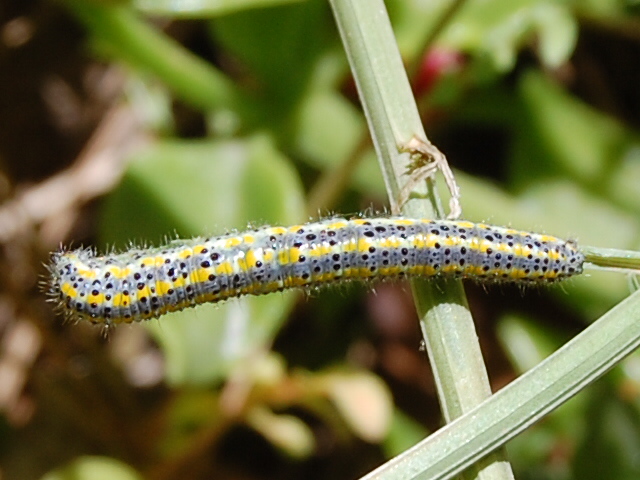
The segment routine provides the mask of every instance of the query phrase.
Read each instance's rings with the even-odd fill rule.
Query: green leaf
[[[141,480],[142,476],[137,473],[133,468],[117,460],[108,457],[88,456],[77,458],[69,464],[46,474],[41,480]]]
[[[389,433],[383,444],[384,452],[387,457],[391,457],[397,455],[406,450],[412,447],[427,436],[428,432],[422,425],[412,418],[402,412],[402,411],[395,408]]]
[[[495,0],[489,1],[469,0],[462,3],[436,40],[439,45],[489,59],[495,71],[504,72],[512,69],[519,51],[526,46],[537,47],[541,61],[550,68],[557,67],[569,58],[575,47],[578,32],[577,21],[566,2],[553,0]],[[389,4],[395,21],[402,50],[413,56],[423,54],[417,49],[424,47],[424,39],[442,17],[444,12],[452,2],[443,1],[419,2],[396,1]]]
[[[133,6],[144,13],[154,15],[159,15],[172,18],[179,17],[202,18],[229,14],[240,11],[300,2],[305,0],[184,0],[177,2],[174,0],[133,0]]]
[[[344,371],[329,372],[322,378],[321,382],[327,395],[332,401],[352,431],[361,438],[370,443],[379,443],[387,434],[389,430],[393,411],[393,402],[389,390],[379,377],[367,372],[359,371],[352,372]]]
[[[254,406],[247,414],[247,423],[253,428],[260,433],[270,442],[284,453],[294,458],[302,459],[310,456],[316,447],[316,443],[311,428],[299,418],[288,414],[276,414],[267,408],[260,406]]]
[[[574,460],[574,478],[588,478],[592,480],[609,479],[632,480],[640,477],[640,464],[638,460],[638,452],[640,448],[640,423],[638,419],[638,412],[629,405],[621,401],[612,391],[612,382],[602,382],[599,386],[597,394],[592,396],[590,405],[585,415],[589,419],[585,424],[586,431],[584,437],[584,441],[579,447]]]
[[[162,236],[177,231],[180,236],[206,235],[223,233],[232,228],[245,229],[248,222],[286,224],[296,223],[304,218],[302,188],[296,173],[286,159],[276,150],[267,138],[258,136],[247,140],[227,141],[179,141],[159,143],[133,162],[121,184],[107,199],[101,221],[101,237],[106,243],[122,247],[131,242],[150,241],[156,244]],[[252,355],[256,349],[269,343],[285,318],[296,294],[290,292],[263,297],[228,301],[221,305],[209,305],[172,314],[147,324],[166,355],[167,380],[172,383],[207,383],[223,377],[233,366]]]
[[[562,344],[552,334],[541,327],[540,325],[514,315],[509,315],[502,319],[498,326],[497,334],[502,347],[508,356],[517,373],[521,374],[532,368],[543,360]]]
[[[318,89],[305,96],[298,109],[295,120],[295,130],[293,141],[295,149],[313,166],[322,170],[336,169],[353,154],[362,138],[366,134],[365,125],[360,112],[349,102],[343,96],[332,90],[324,89]]]
[[[553,68],[559,67],[569,59],[576,46],[578,34],[578,26],[575,19],[566,7],[553,3],[542,3],[533,10],[533,21],[538,34],[538,52],[543,64],[548,67]]]
[[[262,96],[271,106],[271,124],[282,115],[287,113],[304,92],[309,79],[314,72],[314,64],[327,44],[332,43],[332,37],[326,34],[330,31],[330,19],[324,2],[308,1],[303,3],[259,10],[249,10],[214,19],[211,23],[211,32],[216,41],[229,53],[237,58],[248,71],[252,83],[257,83]]]
[[[531,71],[522,77],[520,84],[521,99],[524,106],[524,116],[517,139],[515,160],[512,170],[514,180],[524,183],[531,178],[536,178],[541,174],[563,173],[589,186],[599,193],[606,191],[608,173],[614,167],[619,164],[628,152],[638,148],[639,144],[634,135],[615,120],[597,111],[573,97],[546,77],[538,72]]]

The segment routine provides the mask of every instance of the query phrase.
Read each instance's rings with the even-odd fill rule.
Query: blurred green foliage
[[[214,235],[251,224],[293,224],[317,215],[306,203],[321,183],[345,186],[320,202],[320,214],[334,210],[347,213],[384,203],[384,187],[367,141],[367,132],[327,3],[320,1],[136,1],[120,4],[67,0],[66,5],[86,29],[95,53],[127,68],[129,101],[134,109],[164,117],[148,127],[160,138],[135,158],[121,183],[105,200],[99,227],[102,245],[126,246],[128,241],[159,243],[165,234]],[[441,26],[438,22],[452,1],[387,1],[401,51],[417,77],[431,75],[428,89],[417,92],[430,138],[442,148],[459,172],[465,218],[545,231],[602,247],[640,249],[640,140],[633,126],[640,123],[637,110],[613,115],[572,93],[570,70],[594,83],[611,72],[582,70],[574,59],[580,36],[616,38],[639,24],[637,4],[616,0],[468,0]],[[406,387],[384,383],[361,364],[345,365],[343,357],[327,358],[321,368],[306,369],[314,360],[301,360],[299,369],[288,369],[287,360],[268,351],[293,310],[297,295],[291,292],[177,313],[147,326],[164,355],[166,379],[174,397],[166,408],[164,432],[157,442],[161,463],[192,462],[203,442],[224,438],[238,423],[250,427],[295,464],[323,453],[312,424],[323,423],[343,445],[358,439],[383,447],[375,461],[366,458],[338,472],[324,472],[327,478],[351,478],[427,434],[417,420],[401,412],[405,398],[392,407],[390,391],[400,397]],[[636,355],[621,368],[512,443],[510,457],[519,478],[542,479],[603,478],[637,478],[640,430],[639,382]],[[622,274],[595,273],[548,292],[526,292],[536,298],[553,296],[548,312],[538,307],[534,322],[510,311],[515,304],[498,290],[480,310],[498,322],[492,346],[501,346],[516,374],[526,370],[553,351],[576,325],[554,325],[554,312],[567,310],[578,323],[592,320],[629,294]],[[314,299],[314,310],[333,313],[313,320],[326,323],[327,335],[301,334],[305,346],[280,347],[285,352],[315,351],[317,339],[346,334],[346,343],[358,337],[342,325],[361,315],[362,304],[348,304],[345,295],[362,299],[361,291],[348,289]],[[135,478],[126,468],[102,459],[86,458],[81,469],[77,462],[44,478],[98,478],[119,467],[109,478]],[[180,22],[184,17],[201,24],[199,49],[207,58],[198,56],[148,20],[147,16]],[[182,103],[203,118],[203,139],[184,138],[168,104]],[[425,69],[432,53],[451,52],[456,59],[451,70]],[[640,78],[640,64],[627,66],[630,75]],[[630,41],[637,55],[640,49],[637,35]],[[441,29],[432,44],[426,45],[436,27]],[[227,379],[232,388],[218,389]],[[372,412],[367,423],[361,411]]]

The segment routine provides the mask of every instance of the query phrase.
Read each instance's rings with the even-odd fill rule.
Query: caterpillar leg
[[[414,136],[410,141],[399,147],[400,151],[406,152],[411,155],[411,162],[408,167],[407,172],[409,175],[409,179],[401,191],[397,200],[398,209],[402,207],[409,199],[412,192],[419,183],[434,175],[439,170],[442,174],[450,194],[448,219],[458,219],[462,213],[460,202],[460,189],[445,157],[435,146]]]

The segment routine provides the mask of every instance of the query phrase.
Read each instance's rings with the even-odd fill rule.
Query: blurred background
[[[328,4],[320,0],[176,0],[88,1],[3,0],[0,9],[0,479],[354,479],[441,427],[441,416],[408,285],[401,282],[342,286],[307,292],[290,292],[183,311],[143,325],[123,325],[106,335],[100,327],[64,322],[40,290],[50,253],[63,246],[96,248],[101,251],[161,243],[175,236],[213,235],[265,224],[293,224],[331,215],[385,212],[386,196],[360,105]],[[591,246],[640,249],[640,3],[636,0],[390,0],[386,3],[429,138],[447,155],[461,186],[464,218],[554,234]],[[510,443],[507,451],[519,479],[639,478],[640,472],[640,357],[636,355]],[[545,289],[468,283],[466,287],[494,391],[526,371],[630,293],[630,279],[616,272],[598,272]]]

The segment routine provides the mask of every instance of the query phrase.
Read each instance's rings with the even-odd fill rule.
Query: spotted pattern
[[[215,302],[245,295],[260,295],[297,287],[312,287],[354,279],[391,278],[405,276],[446,276],[469,277],[477,280],[538,283],[555,281],[582,272],[584,257],[575,244],[551,236],[468,222],[394,218],[352,219],[333,218],[313,223],[288,227],[265,227],[238,234],[174,241],[163,247],[152,249],[135,249],[119,254],[99,256],[88,250],[64,251],[53,254],[51,269],[50,292],[55,301],[69,318],[107,325],[145,320],[206,302]]]

